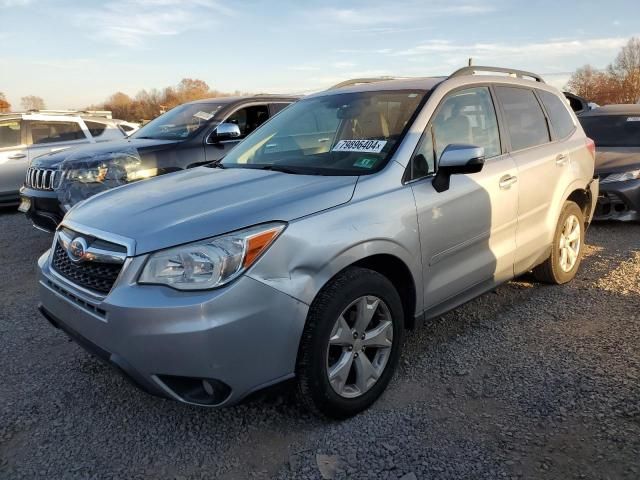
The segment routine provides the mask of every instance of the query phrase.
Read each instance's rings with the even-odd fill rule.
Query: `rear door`
[[[522,271],[536,262],[550,244],[555,224],[549,221],[549,210],[552,209],[555,193],[562,181],[563,170],[569,167],[569,152],[564,150],[562,143],[552,143],[549,123],[540,102],[533,89],[519,86],[495,86],[497,97],[504,119],[510,151],[518,170],[517,174],[519,186],[518,211],[518,223],[516,235],[517,248],[515,266],[516,273]]]
[[[15,195],[17,199],[17,192],[24,182],[28,161],[28,157],[24,135],[24,122],[18,118],[8,119],[0,120],[0,202],[2,202],[2,197]]]
[[[503,152],[496,112],[489,87],[483,86],[455,91],[444,98],[427,128],[412,159],[411,183],[417,208],[422,254],[425,305],[428,310],[465,291],[482,284],[504,281],[512,277],[515,252],[515,232],[517,217],[518,184],[513,178],[517,173],[515,164],[509,155]],[[482,172],[469,175],[452,175],[449,190],[439,193],[435,191],[432,182],[436,161],[448,144],[471,144],[484,147],[486,159]]]
[[[29,144],[28,153],[29,161],[44,154],[57,151],[75,146],[94,142],[85,126],[73,119],[66,119],[61,121],[44,119],[42,120],[31,120],[27,121],[27,141]]]

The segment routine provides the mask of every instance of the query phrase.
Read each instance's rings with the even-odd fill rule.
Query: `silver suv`
[[[220,162],[102,193],[70,210],[58,229],[51,249],[39,259],[41,310],[45,317],[95,354],[111,362],[147,391],[188,403],[211,406],[231,405],[255,390],[295,377],[303,402],[315,412],[337,418],[350,416],[370,406],[387,387],[400,357],[404,337],[421,319],[436,316],[531,269],[540,281],[559,284],[572,280],[580,265],[585,229],[593,214],[599,187],[594,177],[594,148],[561,94],[531,73],[482,67],[465,68],[445,78],[362,81],[306,97],[264,124]]]
[[[80,116],[80,112],[46,111],[36,112],[0,114],[0,205],[19,203],[19,190],[25,179],[29,162],[41,155],[85,144],[125,138],[126,134],[119,125],[120,121],[109,118],[110,112],[95,112],[96,115],[87,114]],[[51,175],[45,174],[33,180],[44,186],[49,184],[53,179]]]

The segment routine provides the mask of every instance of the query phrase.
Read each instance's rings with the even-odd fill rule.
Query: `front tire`
[[[533,270],[535,278],[540,281],[552,284],[563,284],[572,280],[576,275],[581,262],[584,243],[585,224],[583,212],[575,202],[567,201],[562,209],[555,231],[551,254],[547,260]]]
[[[404,333],[404,314],[401,300],[394,286],[386,277],[372,270],[356,267],[350,267],[339,274],[322,289],[311,306],[301,341],[296,369],[300,397],[303,404],[316,414],[337,419],[350,417],[367,408],[377,400],[389,383],[399,360]]]

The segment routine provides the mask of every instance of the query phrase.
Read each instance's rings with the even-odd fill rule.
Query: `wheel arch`
[[[377,272],[389,279],[396,289],[402,301],[404,314],[404,324],[406,329],[413,329],[415,326],[415,317],[417,297],[416,286],[413,277],[409,268],[401,259],[393,255],[387,254],[376,254],[362,259],[350,265],[369,269]]]
[[[591,215],[597,198],[593,198],[592,192],[588,185],[584,187],[581,185],[577,185],[573,184],[565,193],[562,205],[568,201],[572,201],[578,205],[583,214],[585,221],[585,227],[589,224]]]

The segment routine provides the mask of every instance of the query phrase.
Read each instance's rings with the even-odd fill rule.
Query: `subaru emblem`
[[[81,237],[77,237],[70,243],[68,248],[67,253],[69,257],[72,261],[77,262],[82,261],[85,255],[86,251],[88,247],[87,243],[85,239]]]

